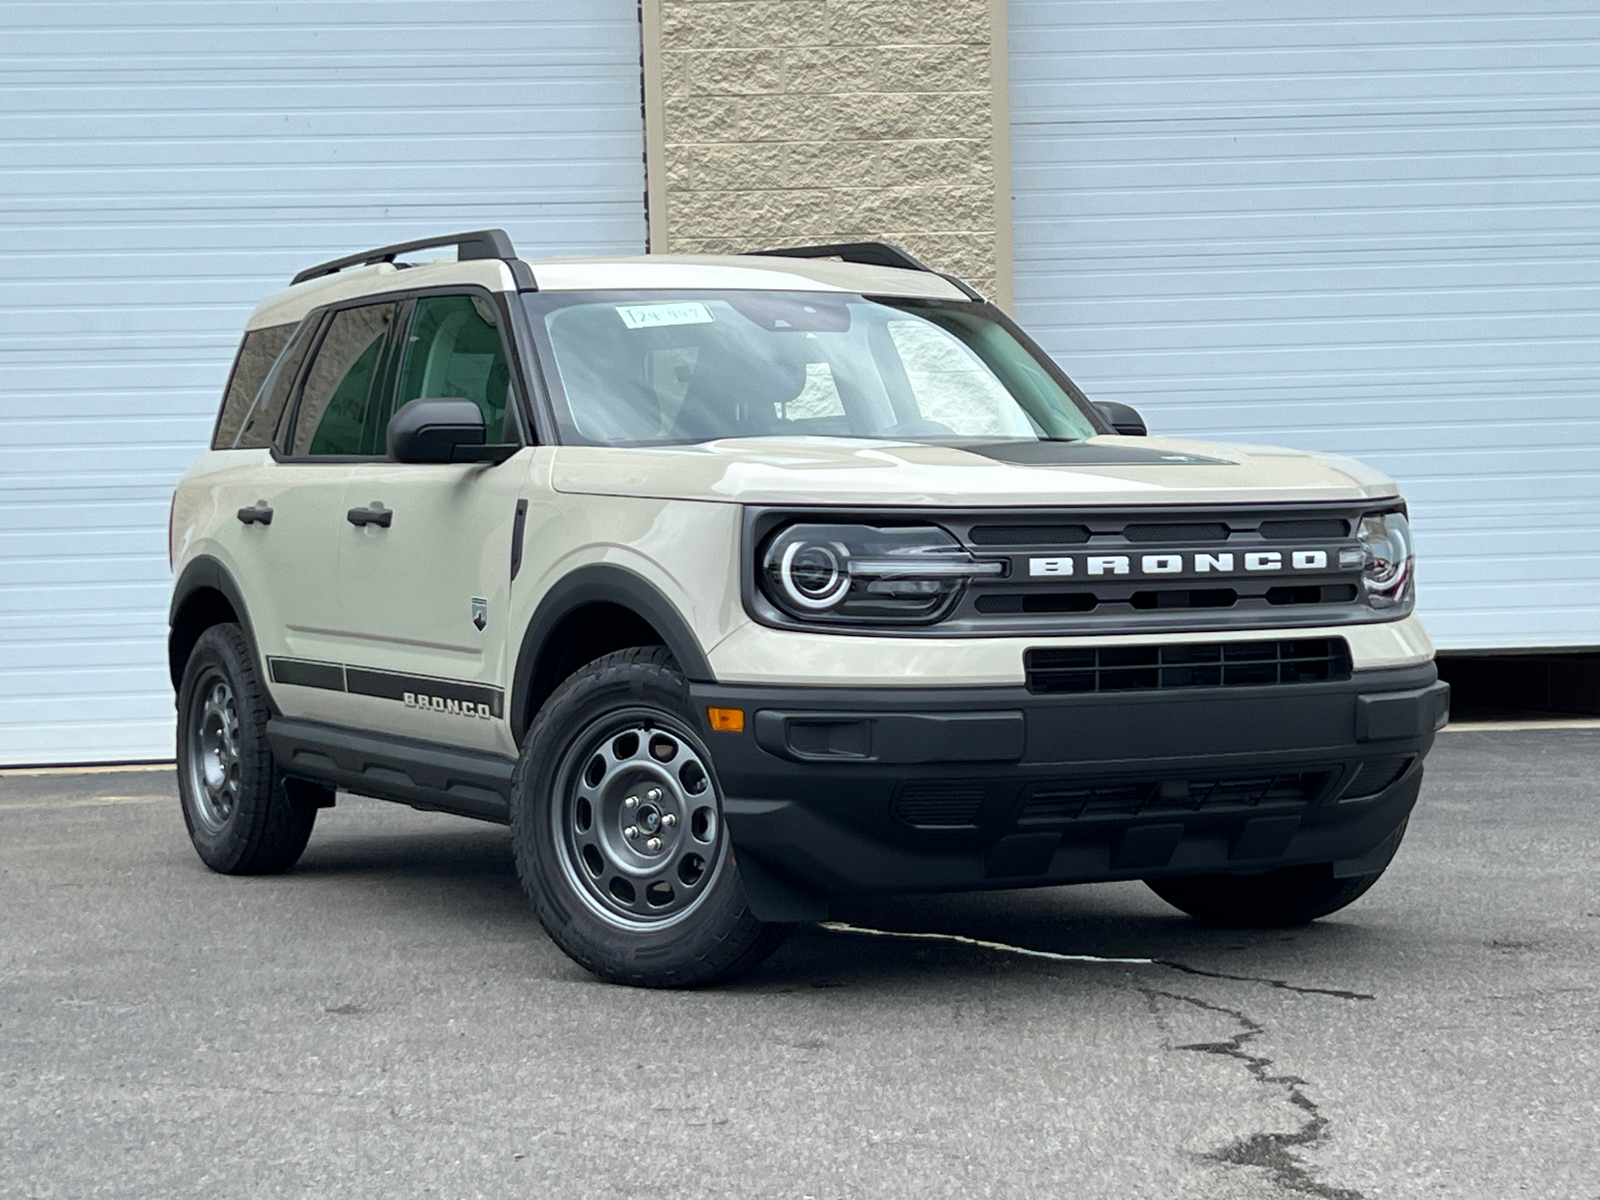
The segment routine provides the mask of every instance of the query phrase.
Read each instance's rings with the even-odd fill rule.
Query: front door
[[[343,502],[348,514],[341,554],[344,654],[351,724],[357,728],[505,754],[517,752],[506,721],[512,541],[519,498],[526,494],[534,452],[525,449],[503,464],[411,464],[376,460],[352,464]],[[393,409],[415,398],[462,397],[476,402],[484,414],[488,441],[515,436],[516,420],[507,420],[510,373],[498,311],[483,294],[427,295],[415,300],[398,357]]]
[[[367,451],[362,438],[371,410],[385,396],[389,335],[400,307],[392,301],[341,308],[324,318],[311,345],[309,363],[297,388],[287,399],[286,429],[275,456],[254,473],[239,506],[270,513],[270,521],[250,520],[238,538],[248,550],[248,568],[239,582],[253,605],[252,617],[275,697],[285,715],[344,724],[350,717],[344,682],[345,644],[340,564],[348,528],[343,503],[353,464]]]

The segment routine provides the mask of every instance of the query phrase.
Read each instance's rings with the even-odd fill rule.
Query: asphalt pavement
[[[354,797],[323,813],[302,864],[282,878],[232,879],[210,874],[188,846],[170,771],[0,777],[0,1196],[1151,1197],[1600,1197],[1600,729],[1449,731],[1440,737],[1407,840],[1385,879],[1354,907],[1303,930],[1245,934],[1202,929],[1135,883],[858,903],[838,909],[834,927],[804,926],[755,976],[734,985],[686,993],[645,992],[598,984],[552,947],[519,891],[504,830]]]

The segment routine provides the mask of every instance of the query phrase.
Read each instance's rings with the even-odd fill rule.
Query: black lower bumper
[[[728,825],[754,905],[769,920],[820,916],[829,896],[1005,887],[1225,872],[1256,872],[1299,863],[1333,863],[1341,876],[1373,870],[1417,798],[1422,760],[1448,713],[1448,688],[1427,665],[1358,673],[1350,681],[1080,695],[1036,695],[1018,688],[838,689],[691,685],[697,707],[739,708],[747,715],[743,732],[705,732],[724,793]]]

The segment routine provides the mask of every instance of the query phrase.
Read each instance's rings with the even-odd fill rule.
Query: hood
[[[982,507],[1047,506],[1060,504],[1131,505],[1294,503],[1392,498],[1398,492],[1392,480],[1347,457],[1280,448],[1106,435],[1079,442],[964,442],[958,445],[830,438],[734,438],[681,447],[559,447],[554,454],[552,484],[562,492],[783,506],[802,505]]]

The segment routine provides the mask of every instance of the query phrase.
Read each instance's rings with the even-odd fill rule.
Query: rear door
[[[359,728],[502,753],[516,752],[505,722],[509,602],[513,537],[519,524],[518,503],[528,484],[532,452],[526,449],[503,464],[414,464],[375,459],[353,464],[342,503],[346,510],[385,513],[387,522],[345,526],[341,556],[344,650],[352,725]],[[394,398],[370,428],[369,437],[379,445],[390,412],[416,397],[472,399],[484,414],[488,441],[521,441],[502,311],[488,292],[464,291],[418,296],[404,316],[405,334],[396,341]]]

